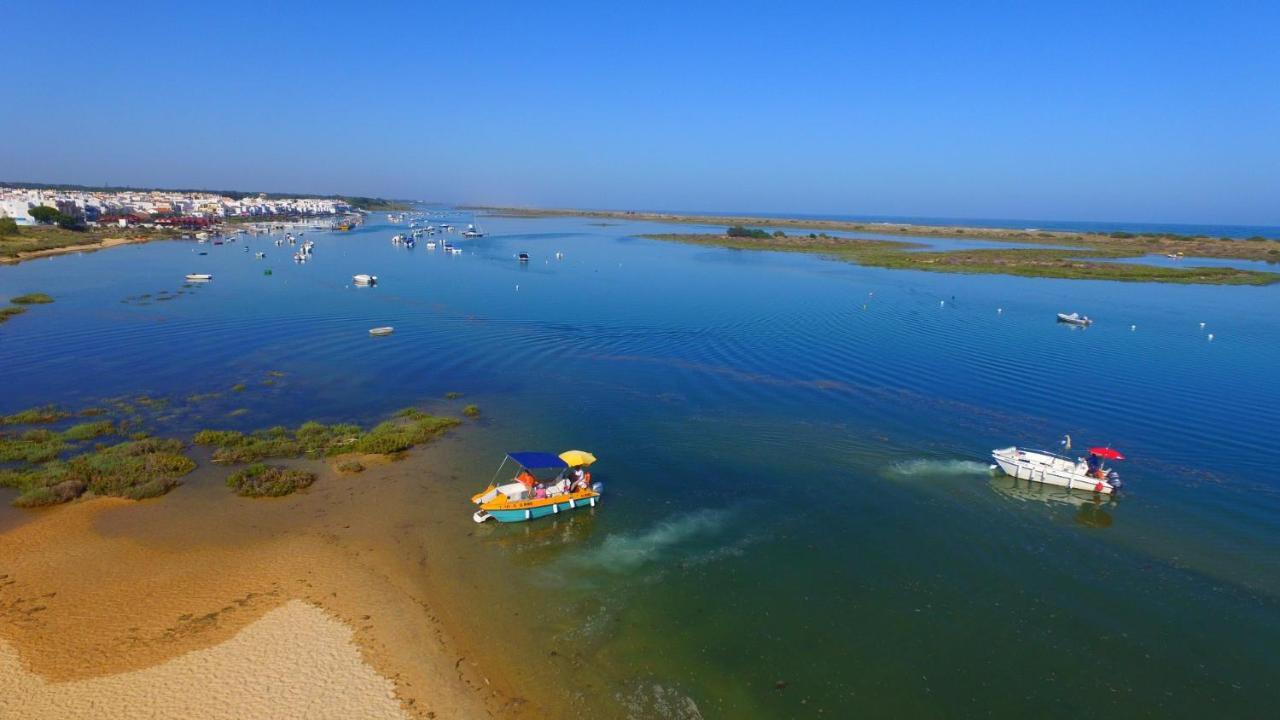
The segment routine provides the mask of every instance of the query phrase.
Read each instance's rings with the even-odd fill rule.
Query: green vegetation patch
[[[0,425],[15,425],[48,424],[57,422],[70,416],[67,412],[51,404],[26,409],[8,416],[0,416]]]
[[[183,445],[180,441],[149,438],[100,447],[93,451],[65,460],[50,460],[35,468],[13,469],[0,472],[0,484],[22,490],[22,494],[13,502],[16,506],[29,507],[67,502],[86,492],[133,499],[141,499],[164,494],[178,484],[178,479],[192,471],[197,465],[182,453]]]
[[[375,454],[392,454],[429,441],[459,423],[456,419],[432,416],[416,409],[408,409],[399,413],[395,419],[382,423],[367,431],[354,424],[324,424],[317,422],[307,422],[293,430],[280,426],[247,434],[229,430],[202,430],[192,438],[195,444],[214,448],[213,461],[219,463],[252,463],[271,458],[287,458],[303,456],[321,457],[353,452]]]
[[[365,467],[362,463],[356,460],[348,460],[339,464],[337,469],[341,472],[346,473],[359,473],[364,471]]]
[[[11,462],[21,462],[33,464],[54,460],[68,447],[60,434],[44,429],[33,429],[19,435],[0,434],[0,461]]]
[[[54,302],[53,298],[47,294],[43,293],[29,293],[12,298],[10,302],[14,304],[24,305],[35,304],[46,304]]]
[[[23,306],[9,306],[0,308],[0,323],[5,322],[11,318],[26,312],[27,308]]]
[[[77,225],[57,225],[58,219],[54,217],[51,224],[22,227],[19,232],[7,233],[0,232],[0,258],[15,258],[25,253],[69,247],[97,245],[108,239],[125,238],[138,241],[179,236],[181,232],[174,229],[158,229],[134,227],[127,228],[111,227],[87,228]]]
[[[227,478],[226,484],[239,495],[247,497],[276,497],[288,495],[299,489],[307,487],[314,483],[316,477],[314,473],[277,466],[270,466],[260,463],[255,463],[236,472]]]
[[[466,406],[463,410],[463,414],[468,417],[473,418],[478,417],[481,413],[477,405],[472,404]]]
[[[103,420],[76,424],[61,432],[62,439],[69,441],[83,441],[107,435],[116,434],[117,428],[111,420]]]
[[[729,227],[726,231],[727,237],[738,237],[764,239],[772,237],[767,231],[757,228],[750,228],[740,225],[736,225]]]

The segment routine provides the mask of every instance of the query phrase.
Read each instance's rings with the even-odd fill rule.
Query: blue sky
[[[1266,2],[658,3],[613,7],[606,3],[318,3],[16,3],[5,9],[4,110],[0,112],[0,179],[371,194],[450,201],[551,206],[1263,224],[1280,225],[1280,6]]]

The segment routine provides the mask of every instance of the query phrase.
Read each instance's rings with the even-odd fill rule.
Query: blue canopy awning
[[[541,452],[509,452],[508,457],[521,466],[528,469],[559,469],[568,467],[566,463],[556,454]]]

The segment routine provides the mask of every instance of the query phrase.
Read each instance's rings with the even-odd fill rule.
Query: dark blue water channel
[[[436,508],[489,571],[485,591],[565,610],[522,632],[519,648],[553,648],[595,679],[578,706],[633,716],[740,717],[950,716],[1245,717],[1278,700],[1276,647],[1280,647],[1280,374],[1280,287],[1203,287],[940,274],[875,269],[798,254],[734,251],[640,239],[638,234],[688,228],[566,219],[480,218],[489,237],[460,243],[463,255],[393,247],[394,228],[377,216],[351,234],[305,233],[317,243],[312,261],[300,266],[263,238],[217,247],[176,240],[0,267],[0,296],[40,290],[57,298],[0,326],[0,412],[48,402],[78,407],[144,394],[170,403],[154,420],[174,435],[207,426],[250,428],[314,419],[375,422],[398,408],[461,391],[485,410],[486,429],[460,432],[466,463],[455,507]],[[569,449],[593,450],[607,499],[596,512],[535,527],[471,527],[467,494],[485,485],[504,449]],[[1062,435],[1124,450],[1125,493],[1114,502],[1017,484],[988,474],[989,450],[1009,445],[1053,446]],[[1077,311],[1097,319],[1087,331],[1056,324],[1054,313]],[[187,272],[211,272],[212,283],[183,288]],[[376,288],[354,288],[352,273],[377,274]],[[370,338],[367,330],[394,325],[391,337]]]

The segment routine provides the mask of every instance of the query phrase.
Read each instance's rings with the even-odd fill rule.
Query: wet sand
[[[319,461],[297,463],[321,475],[311,490],[279,499],[256,500],[236,497],[221,484],[230,470],[205,463],[169,496],[143,502],[98,498],[44,510],[0,534],[0,698],[0,717],[72,717],[90,701],[94,718],[143,702],[160,717],[394,717],[393,708],[409,717],[544,717],[537,705],[515,697],[499,672],[479,660],[494,651],[486,637],[475,640],[451,632],[441,617],[465,612],[466,602],[444,579],[433,576],[421,505],[453,496],[420,462],[404,461],[345,477]],[[334,683],[341,683],[367,712],[329,714]],[[191,683],[202,684],[230,700],[189,703]],[[292,632],[299,646],[281,653],[281,641]]]

